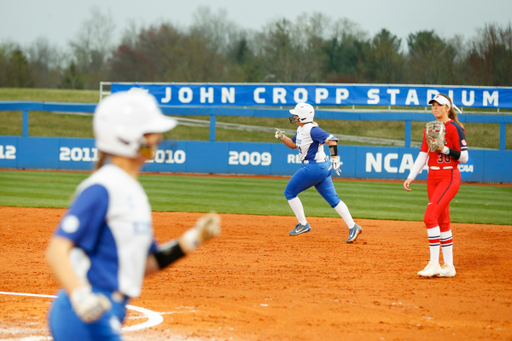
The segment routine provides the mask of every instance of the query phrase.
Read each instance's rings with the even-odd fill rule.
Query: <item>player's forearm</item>
[[[74,245],[72,242],[64,238],[56,236],[52,238],[46,252],[46,259],[52,271],[61,285],[69,294],[82,285],[82,284],[76,275],[69,260],[69,254]]]
[[[148,276],[157,272],[167,267],[178,260],[184,257],[188,253],[192,251],[187,249],[183,240],[183,236],[178,239],[172,240],[166,243],[159,246],[155,252],[150,254],[146,262],[145,276]]]
[[[175,239],[161,245],[159,245],[157,249],[153,254],[148,257],[148,261],[146,265],[146,275],[153,273],[165,268],[173,263],[178,260],[185,256],[188,250],[184,250],[181,245],[178,239]],[[180,239],[184,238],[182,236]]]
[[[285,145],[292,149],[296,149],[297,147],[296,145],[291,138],[285,136],[285,137],[281,139]]]
[[[147,259],[146,264],[145,272],[145,276],[148,276],[158,272],[161,270],[159,266],[158,262],[154,254],[150,254]]]

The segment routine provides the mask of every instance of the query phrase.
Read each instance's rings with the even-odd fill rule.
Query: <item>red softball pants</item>
[[[446,232],[450,230],[449,202],[455,197],[459,189],[461,180],[460,172],[456,166],[452,169],[430,170],[428,176],[427,183],[427,187],[429,202],[424,217],[424,221],[427,229],[433,228],[439,226],[441,232]]]

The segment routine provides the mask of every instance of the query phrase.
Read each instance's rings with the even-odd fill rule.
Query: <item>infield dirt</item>
[[[293,217],[222,215],[222,234],[170,268],[145,280],[142,296],[133,300],[130,304],[162,313],[164,321],[159,325],[134,334],[126,333],[126,340],[281,340],[512,340],[512,226],[453,224],[454,254],[457,276],[453,278],[422,279],[415,274],[428,263],[429,253],[426,231],[422,222],[388,221],[355,219],[364,230],[355,244],[345,244],[349,231],[340,218],[310,218],[311,232],[295,237],[287,236],[296,223]],[[0,291],[52,295],[59,287],[44,260],[44,252],[52,233],[64,210],[0,207]],[[49,335],[46,324],[49,299],[0,295],[0,340]],[[192,225],[203,214],[183,213],[153,213],[155,236],[161,242],[177,237]],[[135,313],[130,313],[126,324],[140,323]]]

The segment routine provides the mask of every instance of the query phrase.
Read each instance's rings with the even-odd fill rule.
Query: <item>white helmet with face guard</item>
[[[313,122],[314,116],[314,107],[307,103],[298,103],[295,107],[294,109],[288,111],[291,113],[289,117],[290,122],[294,123],[298,122],[299,123],[306,123]],[[294,116],[299,116],[296,120]]]
[[[131,158],[136,157],[146,146],[146,142],[144,134],[151,133],[162,133],[172,129],[177,125],[177,121],[164,115],[159,108],[156,99],[150,94],[142,90],[131,90],[126,92],[118,92],[111,95],[102,100],[98,105],[95,111],[93,122],[94,133],[96,140],[96,147],[101,151],[109,154]]]

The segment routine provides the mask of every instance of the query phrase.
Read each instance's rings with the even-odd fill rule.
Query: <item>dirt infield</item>
[[[423,223],[355,219],[365,229],[355,244],[346,244],[347,230],[340,218],[310,218],[312,232],[296,237],[288,237],[287,232],[295,225],[295,217],[222,215],[222,235],[165,271],[146,280],[142,296],[129,303],[163,314],[163,323],[142,331],[124,333],[128,340],[327,340],[512,340],[512,226],[453,224],[455,264],[458,272],[456,278],[440,279],[421,279],[415,274],[427,264],[429,253],[426,233]],[[58,287],[44,260],[44,252],[51,234],[64,210],[0,207],[0,291],[52,295]],[[36,297],[0,295],[0,339],[43,339],[47,336],[46,313],[50,300]],[[156,238],[162,241],[176,237],[190,227],[201,214],[177,213],[153,213]],[[130,311],[127,325],[140,324],[141,316]]]

